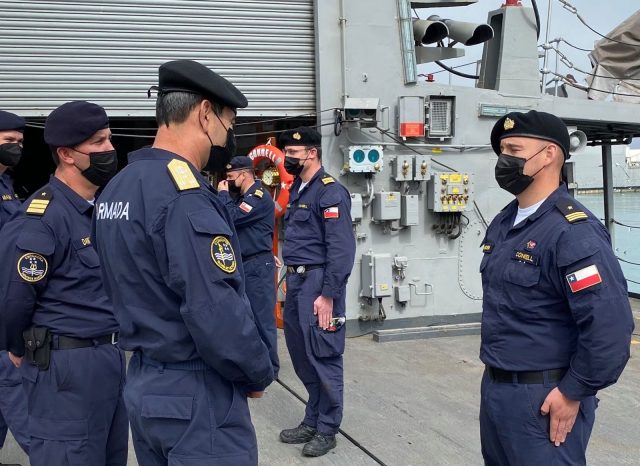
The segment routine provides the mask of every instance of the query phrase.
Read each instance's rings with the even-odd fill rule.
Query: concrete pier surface
[[[280,429],[296,426],[303,418],[304,406],[297,396],[306,399],[306,391],[295,375],[280,331],[279,345],[281,360],[280,383],[274,383],[260,400],[249,400],[260,447],[260,465],[376,465],[481,465],[478,417],[479,405],[479,388],[483,367],[478,358],[480,336],[474,335],[381,343],[374,342],[370,336],[348,339],[345,355],[345,409],[342,429],[347,436],[339,435],[337,448],[321,458],[306,458],[301,455],[302,445],[284,445],[277,440]],[[636,328],[631,347],[632,356],[618,383],[598,394],[601,401],[587,454],[589,465],[640,465],[640,335],[640,301],[632,300],[636,321]],[[29,461],[9,435],[5,446],[0,453],[0,462],[27,465]],[[129,466],[138,465],[131,445]]]

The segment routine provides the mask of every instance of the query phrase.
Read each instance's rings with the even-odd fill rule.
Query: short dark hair
[[[57,152],[58,147],[57,146],[49,145],[50,151],[51,152],[53,161],[56,167],[58,166],[60,161]]]
[[[317,155],[319,160],[322,160],[322,150],[321,146],[308,146],[307,149],[315,148],[317,151]]]
[[[194,108],[202,102],[205,98],[197,94],[189,92],[181,92],[177,91],[159,95],[156,102],[156,118],[158,126],[163,125],[169,126],[172,123],[183,123]],[[221,115],[223,106],[216,102],[211,101],[213,110],[216,115]]]

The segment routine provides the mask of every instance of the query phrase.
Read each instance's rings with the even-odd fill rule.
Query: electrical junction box
[[[435,172],[429,182],[428,191],[427,208],[435,212],[460,212],[468,209],[473,200],[473,188],[472,175],[467,173],[445,172]]]
[[[384,253],[375,253],[371,252],[362,255],[361,268],[361,296],[371,298],[379,298],[391,296],[392,288],[392,259],[390,254]]]
[[[351,216],[352,222],[358,222],[362,220],[363,214],[363,204],[362,195],[359,193],[351,193]]]
[[[348,151],[348,158],[346,162],[348,171],[354,173],[376,173],[382,170],[383,166],[383,148],[379,145],[373,145],[369,146],[349,146]]]
[[[401,215],[401,200],[399,192],[374,192],[373,204],[372,219],[375,221],[391,221],[400,219]]]
[[[401,211],[400,226],[414,226],[419,224],[419,200],[418,195],[401,195]]]
[[[394,287],[394,293],[395,301],[401,303],[405,303],[410,301],[410,285],[398,285]]]
[[[398,135],[404,138],[409,137],[425,137],[425,98],[421,96],[400,96],[398,103]]]
[[[393,164],[392,177],[397,181],[411,181],[413,178],[413,157],[409,155],[397,155],[395,159]]]
[[[429,169],[429,164],[430,160],[427,156],[421,155],[416,155],[413,160],[414,164],[413,169],[413,177],[415,181],[422,181],[429,180],[430,176]]]

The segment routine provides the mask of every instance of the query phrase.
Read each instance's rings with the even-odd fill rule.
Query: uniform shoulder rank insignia
[[[575,205],[571,200],[565,198],[561,198],[556,202],[556,206],[561,212],[569,223],[573,223],[584,220],[588,219],[588,215],[584,212],[578,209]]]
[[[173,159],[167,166],[169,172],[177,189],[181,191],[198,188],[200,187],[199,183],[190,168],[187,162],[177,159]]]
[[[42,280],[46,276],[48,269],[48,264],[46,258],[39,254],[34,252],[30,252],[25,254],[24,254],[18,259],[17,266],[17,270],[19,275],[25,282],[34,283]]]
[[[53,196],[50,190],[46,189],[38,193],[38,195],[32,199],[27,208],[26,213],[31,215],[42,216],[45,212]]]
[[[334,178],[330,176],[327,176],[321,179],[321,180],[324,185],[327,185],[335,182],[335,180]]]
[[[264,194],[264,192],[260,189],[256,189],[255,193],[254,191],[254,196],[260,198],[262,198]]]
[[[216,266],[225,272],[230,274],[236,271],[237,265],[233,248],[227,237],[223,236],[217,236],[212,239],[210,250],[212,259]]]

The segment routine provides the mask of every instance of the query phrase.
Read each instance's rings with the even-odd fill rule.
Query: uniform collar
[[[554,207],[559,197],[568,196],[568,190],[565,183],[561,183],[559,187],[555,191],[551,193],[539,208],[531,215],[517,225],[516,225],[511,228],[519,229],[524,227],[528,222],[534,222],[549,210]],[[507,206],[505,219],[512,221],[515,217],[518,206],[517,199]]]
[[[249,187],[245,193],[244,192],[243,196],[247,196],[252,194],[258,189],[261,187],[261,182],[258,180],[256,180],[253,185]]]
[[[83,198],[74,191],[68,186],[59,179],[52,174],[49,181],[49,185],[55,190],[59,192],[64,195],[67,199],[76,209],[79,213],[84,214],[93,207],[87,200]]]

